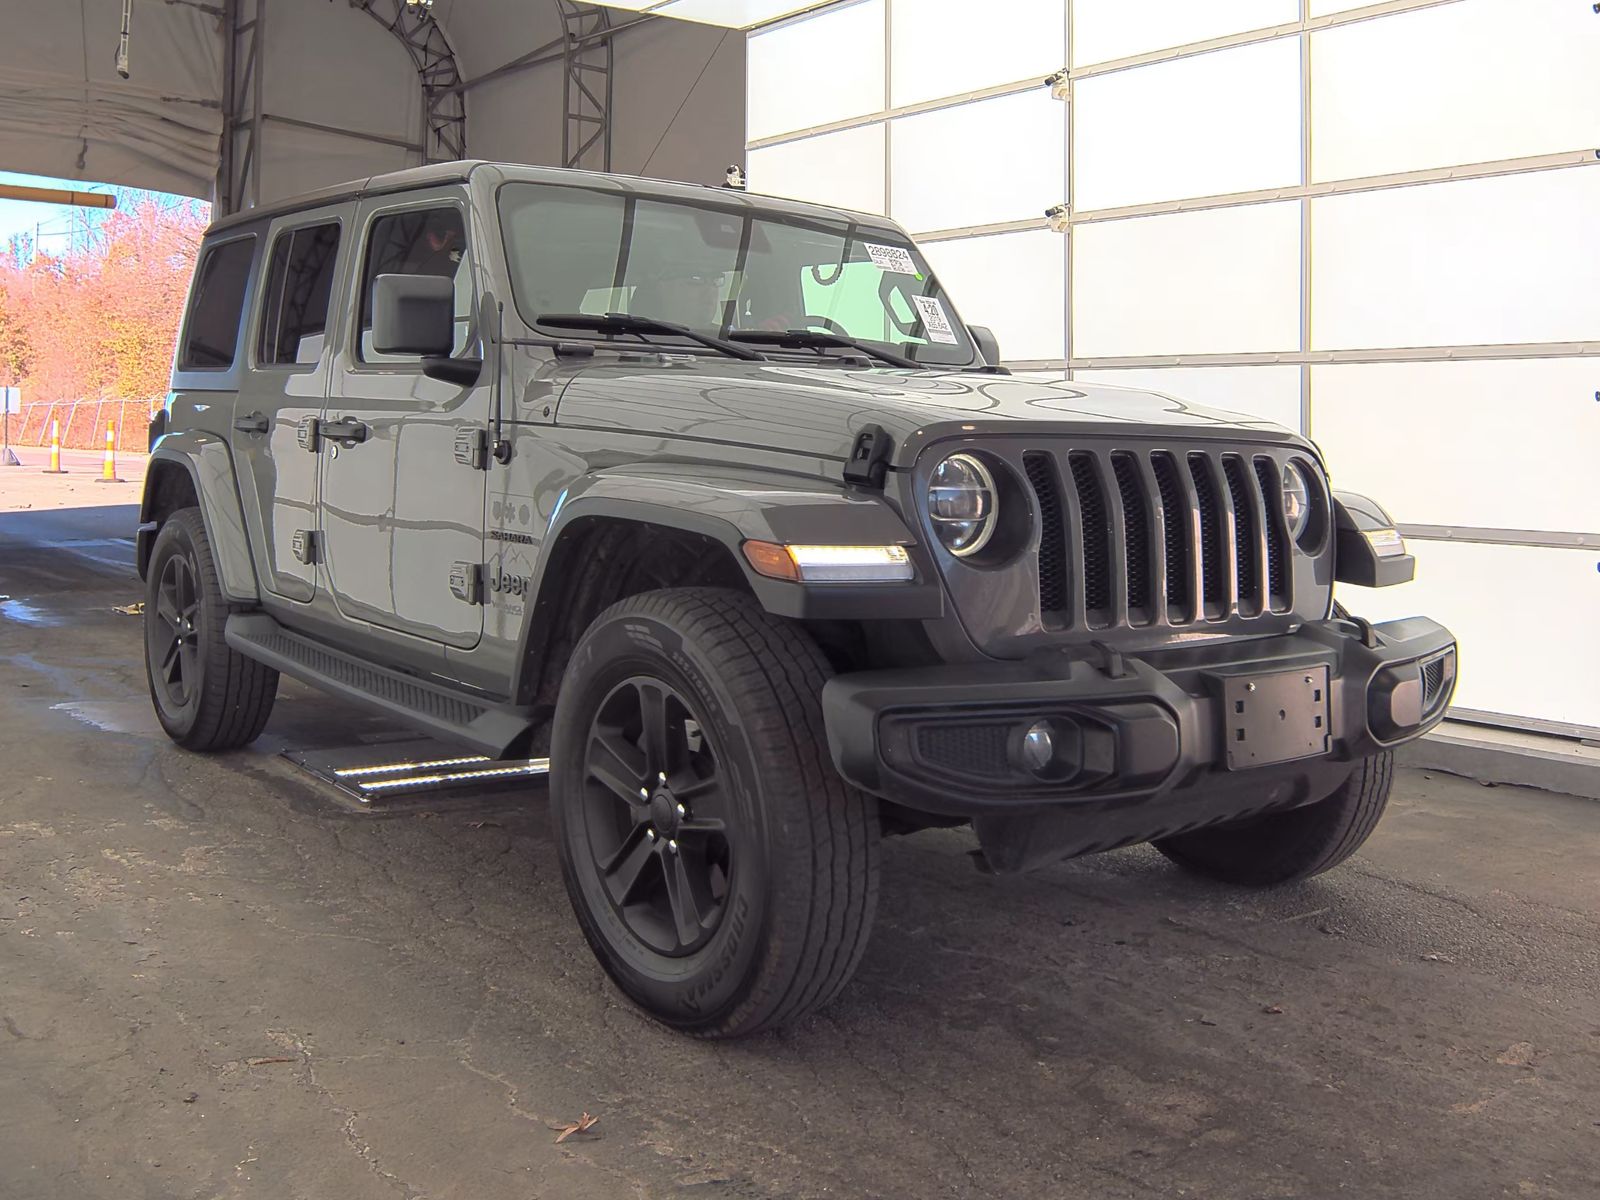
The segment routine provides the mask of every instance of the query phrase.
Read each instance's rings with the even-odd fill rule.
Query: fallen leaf
[[[1262,1007],[1262,1012],[1266,1014],[1275,1015],[1282,1014],[1284,1011],[1281,1006],[1274,1004],[1270,1004]]]
[[[558,1130],[554,1143],[559,1144],[574,1135],[588,1132],[597,1122],[599,1118],[585,1111],[580,1116],[577,1121],[559,1126],[552,1124],[551,1128]]]
[[[1448,964],[1455,962],[1454,958],[1448,955],[1437,953],[1427,953],[1420,956],[1421,961],[1439,962]]]
[[[197,1092],[192,1092],[183,1097],[183,1103],[188,1104],[194,1104],[199,1098]]]
[[[1533,1043],[1522,1041],[1511,1045],[1496,1058],[1497,1063],[1508,1066],[1531,1066],[1538,1056]]]
[[[144,602],[136,602],[132,604],[124,606],[113,606],[112,611],[125,615],[143,615],[144,609]]]
[[[299,1060],[292,1057],[259,1057],[247,1059],[247,1065],[254,1067],[263,1065],[287,1063],[293,1063]]]
[[[1197,1022],[1203,1026],[1214,1027],[1218,1024],[1216,1021],[1207,1017],[1200,1017]]]

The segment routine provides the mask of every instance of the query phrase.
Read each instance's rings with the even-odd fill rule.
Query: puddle
[[[161,734],[162,730],[147,699],[137,700],[64,702],[51,705],[52,710],[64,712],[76,719],[104,732],[142,735]]]
[[[65,623],[62,619],[26,601],[9,597],[0,599],[0,616],[35,626],[58,626]]]

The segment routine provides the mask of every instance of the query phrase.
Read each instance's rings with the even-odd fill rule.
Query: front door
[[[418,357],[376,353],[371,338],[373,280],[380,274],[438,274],[456,281],[456,355],[474,345],[479,335],[474,319],[476,293],[468,209],[463,190],[444,188],[366,201],[360,206],[361,256],[350,323],[338,352],[322,428],[329,431],[323,455],[321,519],[329,585],[342,615],[451,647],[472,648],[483,634],[483,609],[464,584],[482,564],[486,472],[472,465],[465,449],[487,427],[491,389],[488,369],[476,384],[466,386],[425,377]],[[360,439],[338,440],[340,430],[355,430]]]
[[[269,227],[266,258],[247,330],[247,368],[241,374],[231,437],[247,525],[260,580],[267,592],[302,603],[313,599],[317,582],[314,539],[317,526],[316,495],[319,461],[308,432],[323,412],[329,379],[329,313],[339,311],[343,298],[336,282],[346,276],[348,226],[355,205],[343,205],[282,218]]]

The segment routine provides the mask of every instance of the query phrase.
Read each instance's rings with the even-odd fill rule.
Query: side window
[[[179,362],[180,369],[224,369],[231,366],[235,357],[244,295],[254,253],[256,237],[248,236],[208,247],[198,264]]]
[[[297,365],[316,364],[324,349],[329,302],[340,235],[338,223],[329,223],[282,232],[273,244],[265,288],[258,354],[260,364]]]
[[[413,356],[385,354],[372,350],[373,287],[376,276],[384,274],[419,274],[452,278],[455,290],[455,343],[451,354],[462,353],[470,332],[473,298],[471,274],[465,251],[465,230],[461,210],[453,205],[427,209],[413,209],[379,216],[372,224],[363,268],[360,314],[359,358],[364,362],[403,363],[419,361]]]

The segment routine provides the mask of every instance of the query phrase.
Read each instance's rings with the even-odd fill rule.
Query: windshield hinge
[[[894,444],[892,438],[880,425],[868,425],[856,433],[849,458],[843,467],[843,478],[847,483],[882,491]]]

